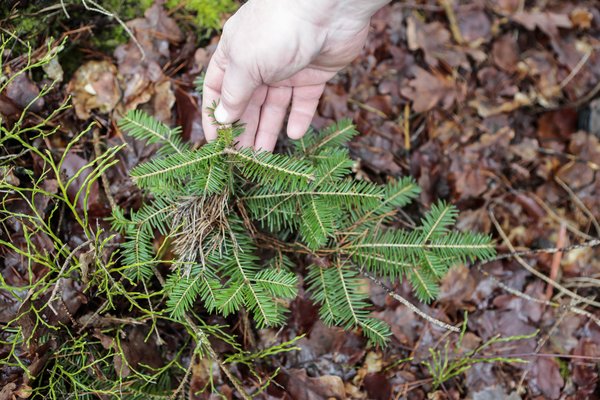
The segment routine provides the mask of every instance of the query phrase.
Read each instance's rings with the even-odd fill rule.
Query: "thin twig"
[[[476,265],[479,271],[493,282],[499,287],[505,291],[513,295],[522,299],[554,308],[560,308],[563,306],[556,302],[536,298],[516,289],[509,287],[487,271],[482,268],[482,266],[490,262],[496,261],[496,258]],[[573,306],[569,307],[569,311],[575,314],[582,315],[600,326],[600,320],[596,316],[589,312],[580,308]]]
[[[559,87],[562,91],[580,71],[587,62],[593,53],[593,48],[590,48],[582,57],[578,63],[575,67],[565,79],[560,83]]]
[[[551,266],[550,279],[555,281],[558,279],[558,275],[562,258],[563,252],[558,252],[553,254],[552,262]],[[556,244],[556,248],[560,248],[564,247],[566,239],[566,226],[563,222],[560,226],[559,232]],[[546,292],[546,299],[550,300],[552,298],[553,288],[551,285],[547,285]]]
[[[460,328],[449,324],[439,320],[427,314],[419,309],[411,303],[406,299],[395,292],[386,285],[380,280],[374,276],[367,272],[363,270],[361,273],[377,285],[386,291],[387,294],[404,305],[408,308],[413,312],[429,322],[433,324],[446,330],[459,333],[460,332]]]
[[[67,11],[66,6],[64,2],[64,0],[60,0],[60,4],[63,11],[67,19],[70,19],[70,16],[68,12]]]
[[[561,152],[556,150],[542,147],[540,147],[535,150],[542,154],[559,157],[564,158],[570,161],[583,164],[594,171],[600,171],[600,165],[588,160],[583,159],[575,155],[568,153]]]
[[[565,318],[569,309],[565,308],[560,314],[550,329],[543,337],[539,339],[536,347],[533,354],[537,355],[540,352],[545,344]],[[517,393],[524,393],[523,385],[526,378],[529,373],[533,367],[530,363],[522,374],[517,387]],[[575,306],[575,300],[573,299],[570,306]]]
[[[452,0],[438,0],[438,2],[443,8],[446,14],[454,40],[459,44],[464,44],[464,39],[460,30],[453,7]]]
[[[505,243],[509,248],[513,257],[529,272],[555,288],[564,294],[576,300],[596,307],[600,307],[600,303],[583,297],[566,288],[535,269],[522,259],[521,255],[514,248],[508,237],[497,220],[491,209],[487,211],[491,220]],[[584,247],[592,247],[600,245],[600,240],[596,239],[587,243],[594,243],[594,245],[589,245]],[[562,251],[559,249],[550,249],[553,251],[544,251],[547,253],[554,253]]]
[[[81,0],[83,5],[87,10],[94,11],[114,19],[120,24],[136,45],[141,52],[142,60],[146,59],[146,55],[145,51],[129,27],[115,14],[110,12],[93,0]],[[94,7],[91,7],[86,3],[88,2]]]
[[[594,215],[573,190],[573,189],[557,176],[555,176],[555,180],[569,195],[573,201],[583,212],[591,221],[595,229],[597,234],[600,235],[600,224]]]

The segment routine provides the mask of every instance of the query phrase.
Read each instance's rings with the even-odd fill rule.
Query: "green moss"
[[[180,8],[180,7],[194,15],[194,22],[200,31],[211,31],[220,30],[221,26],[221,20],[225,14],[234,12],[239,6],[238,2],[234,0],[168,0],[166,4],[167,8],[171,9]]]
[[[119,45],[127,43],[130,39],[129,35],[121,25],[116,21],[112,20],[109,25],[102,27],[102,29],[95,29],[93,38],[91,40],[91,44],[96,48],[105,53],[111,53]],[[153,0],[105,0],[102,4],[106,10],[116,15],[123,21],[128,21],[143,16],[146,9],[153,5]]]
[[[153,0],[105,0],[100,4],[107,10],[117,15],[124,21],[126,21],[142,16],[145,10],[153,4]],[[81,1],[79,0],[73,0],[76,1]]]
[[[555,358],[559,366],[559,371],[561,376],[565,381],[568,380],[568,379],[571,374],[571,372],[569,368],[569,364],[568,362],[564,360],[559,358]]]

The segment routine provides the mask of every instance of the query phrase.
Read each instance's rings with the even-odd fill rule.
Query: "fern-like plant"
[[[157,264],[162,262],[153,245],[155,236],[159,233],[173,249],[176,256],[166,283],[169,290],[168,311],[173,318],[181,319],[200,302],[207,311],[229,315],[244,307],[250,311],[258,327],[279,326],[285,323],[286,301],[297,296],[299,272],[294,263],[300,256],[312,261],[303,280],[314,301],[320,305],[320,316],[326,324],[360,329],[372,344],[383,345],[391,333],[383,321],[370,317],[368,295],[360,272],[363,268],[380,277],[393,280],[408,279],[420,301],[431,301],[438,293],[438,282],[453,264],[491,257],[494,251],[490,238],[484,235],[451,231],[458,212],[453,206],[442,202],[434,205],[421,221],[419,228],[409,231],[388,227],[395,213],[418,195],[420,189],[412,179],[405,178],[382,186],[352,178],[352,161],[344,144],[357,134],[350,121],[344,120],[317,134],[310,134],[296,142],[292,154],[286,155],[235,148],[235,140],[243,129],[237,125],[220,129],[218,140],[195,150],[181,140],[178,129],[171,129],[148,115],[136,110],[120,120],[120,126],[135,138],[163,145],[156,157],[132,170],[131,177],[152,199],[126,219],[124,211],[115,211],[112,226],[124,232],[126,239],[122,249],[126,275],[133,283],[150,279]]]

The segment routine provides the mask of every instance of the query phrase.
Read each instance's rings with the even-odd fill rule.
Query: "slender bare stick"
[[[60,0],[61,7],[67,19],[70,19],[70,16],[68,12],[67,11],[66,6],[64,2],[64,0]]]
[[[600,307],[600,303],[596,301],[585,298],[566,288],[535,269],[525,262],[517,252],[491,210],[488,211],[489,216],[506,245],[508,246],[512,254],[519,264],[529,272],[547,283],[551,285],[562,293],[580,302],[596,307]],[[554,251],[546,251],[546,253],[556,253],[562,251],[559,249],[551,249]],[[597,242],[596,245],[600,244],[600,240],[593,240],[592,242]]]
[[[142,60],[146,59],[146,54],[143,48],[129,27],[115,14],[110,12],[93,0],[81,0],[84,7],[88,10],[97,12],[104,15],[115,19],[123,28],[134,42],[140,51],[142,56]],[[88,1],[92,6],[91,8],[87,3]]]
[[[387,294],[404,305],[408,308],[413,312],[429,322],[433,324],[446,330],[459,333],[460,332],[460,328],[449,324],[439,320],[427,314],[419,309],[411,303],[406,299],[395,292],[386,285],[380,280],[374,276],[367,272],[363,270],[361,273],[377,285],[384,289]]]

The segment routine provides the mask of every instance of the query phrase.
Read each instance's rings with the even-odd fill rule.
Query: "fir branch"
[[[422,221],[422,228],[425,234],[422,240],[423,243],[427,243],[431,240],[439,237],[448,231],[448,227],[454,224],[458,213],[456,208],[450,205],[445,204],[442,202],[433,205],[431,210]]]
[[[190,151],[189,146],[181,140],[181,128],[179,127],[172,129],[146,113],[140,110],[133,110],[128,113],[119,120],[118,126],[134,138],[145,141],[149,144],[161,144],[157,154],[162,156],[176,153],[181,154],[185,151]]]
[[[170,184],[177,180],[183,180],[191,176],[204,173],[210,160],[214,160],[225,153],[216,142],[204,146],[198,150],[184,152],[153,160],[140,165],[132,170],[130,174],[135,183],[142,188],[151,188],[154,186],[160,186],[165,183]]]
[[[131,173],[136,184],[154,194],[154,201],[135,213],[126,222],[123,211],[115,210],[112,224],[126,233],[124,260],[128,262],[136,279],[146,280],[156,263],[152,241],[155,231],[176,238],[171,242],[181,265],[191,262],[191,269],[176,268],[169,277],[167,309],[175,319],[185,317],[199,300],[209,312],[215,311],[225,316],[244,308],[250,311],[258,327],[281,325],[286,321],[281,299],[293,299],[297,294],[298,279],[293,272],[268,265],[273,263],[258,256],[257,245],[285,252],[323,257],[323,265],[309,267],[306,282],[312,298],[320,307],[319,315],[326,324],[361,329],[371,343],[383,346],[391,332],[385,322],[369,317],[368,298],[359,275],[348,262],[363,263],[367,271],[392,280],[406,278],[410,281],[418,299],[430,302],[438,293],[440,280],[455,262],[490,258],[495,252],[488,236],[450,231],[457,217],[457,208],[443,203],[435,204],[421,221],[421,226],[409,232],[385,227],[388,220],[402,207],[418,196],[419,188],[410,177],[383,186],[353,179],[351,175],[353,162],[341,145],[357,133],[349,121],[343,121],[297,143],[297,152],[304,159],[232,147],[242,128],[237,125],[219,128],[218,140],[194,151],[180,142],[179,131],[172,130],[143,114],[134,114],[121,124],[134,135],[150,142],[163,143],[163,156],[136,167]],[[271,230],[270,236],[254,226],[255,221]]]
[[[291,186],[294,187],[305,185],[314,180],[314,168],[304,161],[294,159],[280,155],[267,152],[255,152],[251,149],[236,150],[231,148],[225,148],[224,153],[234,156],[240,163],[239,167],[242,173],[251,181],[261,184],[272,184],[280,188]]]
[[[325,129],[317,135],[306,134],[297,144],[297,150],[307,156],[312,156],[320,152],[329,148],[337,148],[346,143],[351,139],[358,134],[351,120],[347,119],[344,119],[336,123]]]

